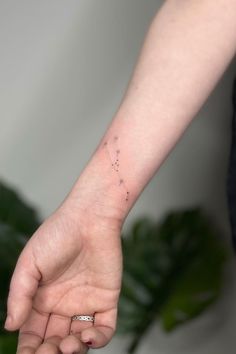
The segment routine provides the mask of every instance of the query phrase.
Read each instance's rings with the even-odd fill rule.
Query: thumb
[[[35,264],[34,258],[32,253],[29,249],[25,248],[19,258],[17,263],[11,280],[10,287],[7,304],[7,318],[5,324],[5,329],[12,331],[17,330],[21,327],[28,317],[32,307],[32,301],[35,294],[37,290],[39,281],[41,277],[40,273]]]

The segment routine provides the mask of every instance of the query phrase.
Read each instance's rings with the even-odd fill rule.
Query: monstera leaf
[[[11,354],[16,352],[15,348],[16,342],[14,335],[9,335],[4,332],[3,327],[6,316],[6,302],[10,279],[12,273],[18,257],[27,240],[38,227],[39,225],[39,219],[34,209],[29,206],[16,192],[3,183],[0,183],[0,285],[0,354],[5,353]]]
[[[227,252],[215,229],[204,213],[199,209],[173,212],[166,216],[163,221],[157,224],[147,218],[137,221],[133,226],[130,232],[123,236],[124,272],[122,289],[119,306],[118,328],[120,332],[131,333],[134,338],[127,353],[134,353],[141,339],[152,324],[158,319],[166,331],[173,330],[179,325],[192,319],[201,313],[219,297],[222,284],[223,266],[227,257]]]

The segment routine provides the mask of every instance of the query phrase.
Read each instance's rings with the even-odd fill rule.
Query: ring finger
[[[73,320],[73,318],[71,322],[70,335],[61,342],[60,348],[62,352],[69,353],[77,352],[82,353],[86,353],[88,348],[86,344],[85,346],[80,340],[80,335],[81,331],[82,331],[93,326],[93,321],[79,320]],[[90,344],[89,342],[88,345]]]

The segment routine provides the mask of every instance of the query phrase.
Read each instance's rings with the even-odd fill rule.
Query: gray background
[[[0,114],[1,118],[0,139],[0,178],[18,187],[24,196],[39,209],[43,217],[48,216],[64,198],[90,157],[106,127],[116,111],[126,88],[149,24],[162,2],[157,0],[82,0],[78,1],[70,0],[31,1],[27,0],[0,0]],[[231,92],[236,66],[235,59],[179,143],[140,197],[128,218],[126,228],[136,216],[147,214],[157,218],[162,216],[166,211],[175,208],[203,205],[217,221],[229,243],[229,229],[225,193],[225,182],[230,142],[230,126],[232,113]],[[227,272],[225,290],[220,302],[212,307],[205,315],[168,336],[157,326],[149,333],[138,353],[179,354],[222,354],[226,349],[228,354],[233,354],[235,345],[236,317],[235,297],[236,293],[235,265],[233,260]],[[123,354],[129,339],[116,337],[108,347],[96,352]]]

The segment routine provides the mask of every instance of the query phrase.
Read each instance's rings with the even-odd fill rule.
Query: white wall
[[[83,168],[117,108],[129,79],[148,25],[162,2],[155,0],[82,0],[78,1],[72,0],[31,1],[27,0],[0,0],[0,114],[1,118],[0,137],[0,177],[19,188],[26,198],[40,209],[42,216],[45,217],[54,210],[64,197]],[[148,214],[159,218],[166,210],[201,204],[219,221],[219,225],[229,238],[229,231],[225,195],[225,183],[228,153],[230,141],[230,121],[232,113],[231,96],[232,81],[236,66],[234,61],[176,148],[145,190],[128,218],[126,226],[138,215]],[[225,292],[221,301],[206,314],[189,325],[178,330],[170,336],[166,336],[158,327],[151,330],[138,353],[183,354],[220,354],[227,349],[228,354],[234,354],[236,319],[236,308],[234,298],[236,294],[236,283],[232,265],[228,272]],[[123,353],[128,340],[115,338],[107,348],[97,351],[101,353]]]

